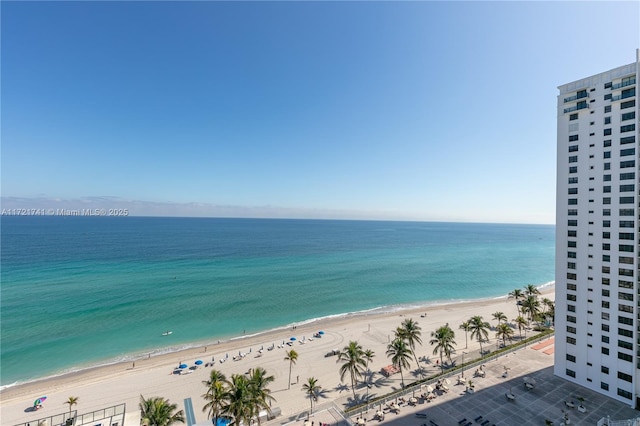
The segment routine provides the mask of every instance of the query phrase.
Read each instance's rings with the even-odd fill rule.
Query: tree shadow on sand
[[[349,385],[342,383],[340,383],[333,389],[341,393],[344,391],[351,391],[351,389]]]

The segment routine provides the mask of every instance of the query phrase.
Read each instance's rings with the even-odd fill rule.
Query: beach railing
[[[345,412],[337,405],[333,402],[328,402],[314,406],[312,415],[309,410],[302,411],[283,420],[282,419],[272,421],[271,424],[277,423],[283,426],[306,420],[311,416],[315,418],[326,418],[332,420],[325,423],[331,423],[331,426],[352,426],[352,422]]]
[[[602,417],[597,423],[598,426],[640,426],[640,416],[633,419],[619,420],[610,420],[609,417]]]
[[[54,425],[82,426],[89,425],[94,426],[98,425],[105,426],[123,426],[124,424],[126,409],[126,404],[122,404],[78,415],[76,410],[42,418],[36,420],[32,420],[27,423],[16,424],[15,426],[23,426],[43,424]]]

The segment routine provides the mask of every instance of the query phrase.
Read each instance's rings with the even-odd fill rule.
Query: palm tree
[[[516,300],[516,304],[518,311],[518,315],[520,315],[520,301],[524,296],[524,292],[520,289],[515,289],[507,295],[510,298],[515,298]]]
[[[141,424],[147,426],[169,426],[178,423],[185,423],[185,419],[183,410],[176,411],[177,407],[177,404],[171,404],[169,400],[159,397],[152,397],[146,400],[141,394],[139,406],[140,410]]]
[[[363,355],[366,362],[367,380],[369,380],[369,375],[370,371],[368,366],[369,364],[373,359],[375,355],[374,351],[370,350],[372,349],[368,349],[364,351]]]
[[[533,321],[537,317],[540,312],[540,303],[537,298],[537,297],[533,295],[528,295],[522,302],[522,311],[527,314],[529,321]]]
[[[524,290],[525,296],[536,296],[541,294],[539,290],[536,286],[532,284],[529,284],[525,286]]]
[[[410,368],[410,359],[413,354],[410,348],[404,339],[397,337],[387,346],[386,356],[391,357],[392,364],[400,369],[402,385],[404,388],[403,368]]]
[[[454,339],[455,335],[452,329],[447,325],[438,328],[436,331],[431,333],[432,338],[430,341],[430,345],[436,345],[433,351],[434,355],[440,352],[440,362],[442,370],[444,371],[443,356],[443,352],[451,363],[451,354],[455,348],[453,347],[456,343]]]
[[[70,396],[67,401],[64,402],[64,404],[68,404],[69,406],[69,414],[71,415],[73,405],[77,405],[79,398],[74,396]]]
[[[461,329],[465,331],[465,349],[469,348],[468,347],[468,332],[470,329],[470,322],[468,321],[466,321],[461,324],[460,323],[459,329]]]
[[[362,376],[363,370],[366,366],[366,364],[364,352],[360,344],[356,341],[350,341],[348,345],[344,347],[343,351],[338,354],[337,363],[344,362],[339,369],[341,381],[342,381],[348,372],[350,374],[353,394],[354,396],[354,401],[356,399],[355,388],[357,384],[357,379]]]
[[[228,387],[226,398],[227,402],[223,408],[223,414],[231,418],[231,425],[238,426],[243,423],[248,426],[255,411],[253,404],[249,382],[246,376],[238,374],[233,374],[227,383]]]
[[[226,390],[225,386],[226,378],[224,374],[218,370],[210,370],[210,375],[208,380],[202,382],[207,388],[206,393],[202,396],[206,403],[203,407],[203,412],[208,412],[207,417],[213,419],[213,424],[217,424],[217,420],[222,412],[226,399]]]
[[[498,325],[496,333],[496,338],[502,338],[503,342],[503,345],[506,346],[506,340],[507,338],[511,341],[513,333],[514,333],[513,329],[507,324],[506,323],[502,323]]]
[[[292,366],[295,364],[298,358],[298,354],[295,350],[291,350],[286,352],[286,355],[284,359],[285,361],[289,361],[290,365],[289,373],[288,388],[290,390],[291,380]]]
[[[490,329],[489,323],[485,322],[481,316],[473,316],[469,321],[470,325],[469,326],[471,333],[472,339],[476,338],[480,345],[480,350],[483,354],[482,345],[482,341],[488,339],[488,329]]]
[[[321,388],[322,387],[318,385],[318,381],[315,377],[311,377],[307,379],[307,383],[303,384],[302,389],[309,397],[311,408],[310,413],[313,414],[313,401],[317,399],[317,395]]]
[[[527,320],[523,317],[520,314],[518,317],[513,320],[517,326],[519,330],[520,338],[522,338],[522,329],[526,327],[527,323]]]
[[[400,327],[396,331],[396,337],[400,337],[404,339],[408,344],[413,354],[417,366],[422,378],[422,370],[419,363],[415,349],[416,343],[422,345],[421,334],[421,328],[415,320],[408,318],[402,322]]]
[[[502,312],[499,312],[499,311],[492,314],[493,318],[494,319],[498,321],[498,326],[504,319],[505,323],[507,320],[507,316]]]
[[[268,375],[265,369],[261,367],[252,368],[249,380],[249,391],[251,417],[256,417],[258,425],[260,425],[260,421],[259,414],[260,410],[266,410],[267,413],[271,414],[271,402],[275,401],[275,398],[271,396],[271,391],[267,386],[275,380],[274,375]]]

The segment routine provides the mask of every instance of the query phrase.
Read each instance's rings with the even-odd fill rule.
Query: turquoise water
[[[92,365],[130,359],[141,354],[166,352],[203,342],[259,332],[321,317],[373,309],[501,296],[527,284],[541,285],[554,279],[554,226],[525,225],[352,221],[163,218],[43,217],[2,217],[0,328],[1,386],[5,386]],[[171,348],[160,333],[172,329]]]

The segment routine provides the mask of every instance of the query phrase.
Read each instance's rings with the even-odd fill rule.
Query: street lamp
[[[469,353],[465,352],[464,350],[462,353],[462,373],[461,375],[464,380],[464,355]]]

